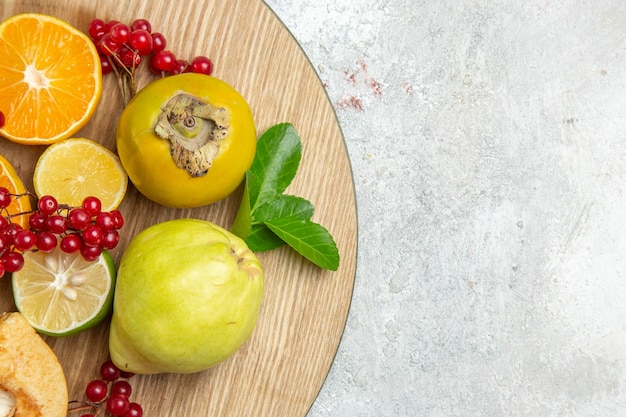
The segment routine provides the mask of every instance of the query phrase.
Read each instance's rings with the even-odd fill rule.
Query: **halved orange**
[[[8,189],[11,194],[21,194],[25,193],[25,187],[14,167],[4,156],[0,155],[0,187],[4,187]],[[6,208],[7,212],[2,214],[14,215],[16,216],[11,218],[11,222],[19,225],[23,228],[28,228],[28,222],[29,214],[17,215],[19,213],[26,213],[30,212],[31,208],[30,198],[27,195],[19,198],[16,197],[12,199],[11,204]]]
[[[100,60],[95,46],[88,36],[64,21],[51,16],[34,13],[26,13],[13,16],[0,23],[0,109],[5,115],[5,124],[0,130],[0,135],[17,143],[39,145],[57,142],[73,135],[89,121],[101,99],[102,79]]]

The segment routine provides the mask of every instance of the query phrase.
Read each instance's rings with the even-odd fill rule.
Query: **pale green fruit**
[[[210,222],[192,219],[178,219],[160,223],[147,228],[135,236],[123,254],[119,266],[109,340],[111,358],[120,369],[139,374],[172,373],[191,373],[204,370],[223,361],[235,353],[250,336],[256,324],[264,292],[264,274],[259,260],[241,239],[228,231]]]

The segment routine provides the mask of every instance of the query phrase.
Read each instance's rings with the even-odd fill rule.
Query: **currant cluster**
[[[8,214],[7,208],[15,198],[32,197],[31,193],[13,194],[5,187],[0,187],[0,278],[7,272],[15,272],[20,270],[24,263],[23,252],[34,250],[51,253],[57,246],[66,253],[80,252],[84,259],[92,262],[98,258],[104,249],[109,250],[116,248],[120,238],[119,229],[125,224],[120,210],[102,211],[101,200],[92,196],[85,198],[81,206],[73,207],[63,204],[59,204],[53,196],[43,196],[38,200],[36,209],[27,213]],[[29,229],[24,229],[18,224],[12,221],[14,217],[28,215]]]
[[[58,245],[63,252],[70,253],[78,252],[88,261],[96,260],[104,250],[112,250],[117,246],[120,236],[118,230],[125,224],[120,210],[102,211],[101,201],[96,197],[90,196],[85,198],[81,206],[73,207],[58,203],[54,196],[45,195],[39,198],[36,209],[29,217],[30,230],[23,231],[35,240],[28,240],[29,248],[26,243],[17,249],[28,250],[34,247],[38,250],[45,252],[52,252]]]
[[[100,366],[100,378],[91,381],[86,385],[85,394],[87,401],[83,403],[73,402],[75,406],[67,411],[73,412],[87,409],[89,412],[79,417],[92,417],[101,416],[103,411],[106,416],[125,417],[143,417],[143,410],[140,404],[130,401],[130,397],[132,392],[132,386],[128,381],[134,374],[122,371],[111,361],[109,359]]]
[[[151,23],[145,19],[136,19],[129,25],[113,20],[106,22],[101,19],[93,19],[90,23],[88,29],[89,35],[95,44],[100,54],[103,74],[121,70],[126,71],[134,71],[141,63],[144,58],[148,58],[149,68],[153,73],[163,76],[191,72],[201,73],[211,75],[213,70],[213,62],[205,56],[199,56],[190,61],[177,58],[174,53],[166,49],[167,41],[162,33],[152,31]]]

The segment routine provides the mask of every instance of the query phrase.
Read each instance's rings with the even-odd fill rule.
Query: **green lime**
[[[69,336],[90,328],[100,323],[111,312],[116,275],[116,269],[110,254],[105,251],[94,261],[87,261],[79,253],[67,254],[57,247],[53,252],[45,253],[41,251],[24,253],[24,265],[21,270],[12,274],[13,294],[17,308],[27,321],[40,333],[52,336]]]

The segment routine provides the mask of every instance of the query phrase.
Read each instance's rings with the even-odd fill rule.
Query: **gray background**
[[[626,178],[626,2],[619,0],[440,1],[398,0],[266,0],[302,46],[324,84],[342,127],[354,172],[359,220],[359,250],[354,295],[347,326],[330,375],[307,417],[344,416],[626,416],[626,215],[624,189]]]

